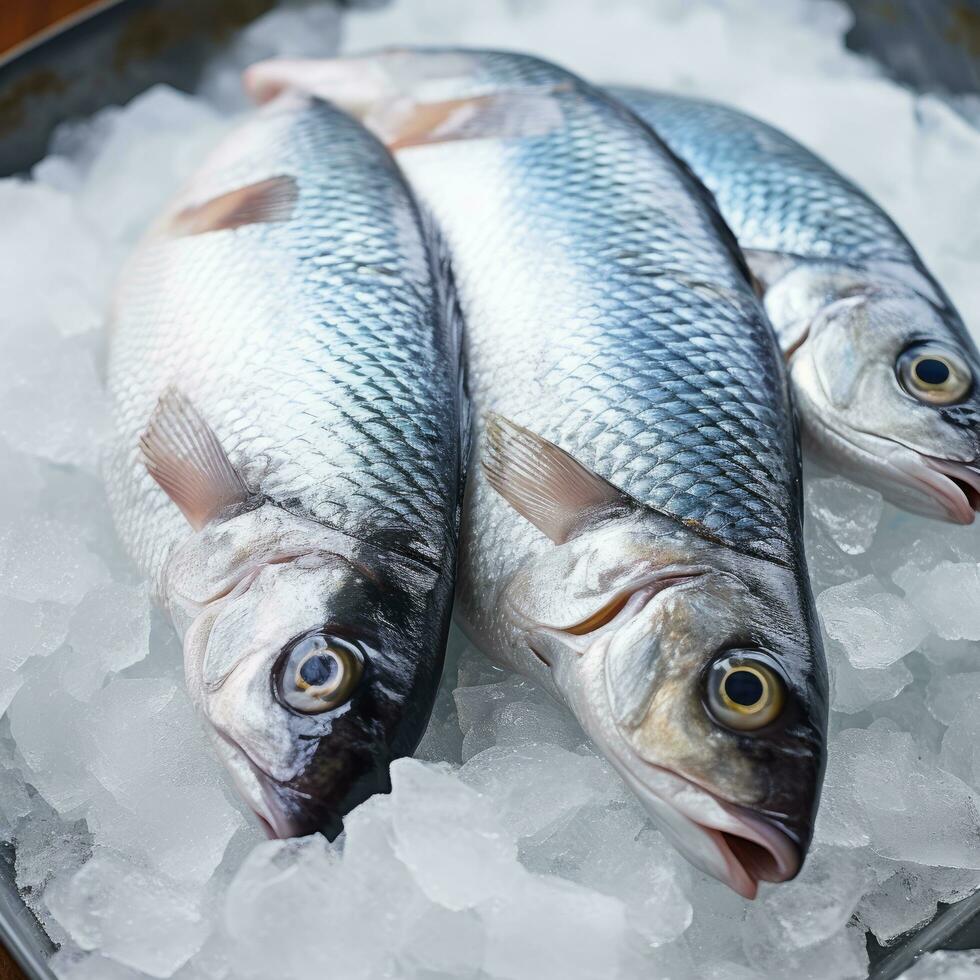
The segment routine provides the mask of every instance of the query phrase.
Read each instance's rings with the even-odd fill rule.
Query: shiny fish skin
[[[440,675],[451,607],[461,487],[459,325],[445,271],[436,267],[438,249],[390,155],[361,125],[320,101],[287,99],[261,110],[227,137],[138,249],[124,271],[116,297],[108,374],[117,430],[107,468],[108,491],[121,537],[166,604],[184,638],[189,689],[217,734],[216,745],[253,808],[280,835],[320,828],[335,834],[341,814],[386,782],[388,758],[412,751],[424,728]],[[167,386],[175,386],[211,427],[253,497],[247,504],[195,533],[146,470],[139,439]],[[328,625],[367,650],[365,677],[353,699],[335,712],[295,717],[271,695],[281,650],[295,637]],[[186,211],[241,188],[284,177],[295,181],[296,201],[288,220],[257,221],[232,229],[174,233]],[[212,681],[220,676],[251,679],[248,691]],[[220,598],[235,582],[246,591],[238,598]]]
[[[458,480],[457,341],[453,326],[430,328],[442,318],[442,304],[418,223],[420,218],[388,155],[350,119],[319,103],[301,110],[268,111],[238,132],[230,161],[216,164],[192,186],[193,200],[205,199],[278,173],[297,174],[303,183],[300,208],[293,221],[177,239],[150,237],[126,269],[116,298],[109,375],[118,435],[109,484],[120,530],[144,570],[156,577],[186,529],[182,518],[146,473],[139,455],[138,439],[162,389],[176,381],[205,415],[250,486],[330,526],[383,547],[389,542],[437,568],[453,552],[455,501],[445,488]]]
[[[530,57],[500,53],[422,50],[317,62],[271,62],[251,68],[247,84],[261,99],[290,86],[340,98],[362,89],[349,103],[391,145],[413,188],[440,224],[449,247],[467,328],[468,374],[480,455],[488,465],[486,415],[499,412],[502,439],[539,441],[526,456],[531,467],[549,454],[541,439],[558,446],[619,506],[585,515],[570,539],[556,546],[503,499],[474,465],[465,503],[458,608],[468,631],[496,660],[538,679],[570,706],[591,736],[692,860],[751,897],[759,876],[782,880],[794,874],[800,859],[777,840],[773,867],[757,876],[742,868],[721,840],[720,831],[771,842],[765,820],[781,821],[800,851],[809,841],[823,763],[826,681],[800,544],[800,475],[781,359],[733,241],[704,193],[644,125],[572,74]],[[795,713],[784,729],[765,737],[739,738],[708,722],[701,701],[701,671],[718,646],[763,639],[786,674]],[[604,683],[602,644],[564,631],[564,625],[595,620],[604,589],[632,596],[623,628],[609,626],[602,643],[625,641],[627,631],[651,629],[654,640],[627,649]],[[648,719],[623,728],[616,712],[636,715],[653,704]],[[611,684],[616,705],[607,702],[603,684]]]
[[[788,357],[802,427],[810,445],[836,468],[880,490],[895,503],[920,513],[960,523],[971,523],[980,494],[980,355],[957,311],[898,227],[874,201],[812,152],[772,126],[724,105],[636,89],[614,88],[609,91],[654,128],[710,189],[766,291],[766,308]],[[929,346],[956,359],[974,382],[965,395],[940,404],[928,404],[900,383],[902,353],[914,345]]]

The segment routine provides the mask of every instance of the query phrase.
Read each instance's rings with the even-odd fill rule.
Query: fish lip
[[[920,453],[919,456],[923,464],[942,478],[945,491],[951,504],[949,511],[951,518],[955,517],[957,523],[972,524],[980,507],[980,468],[976,461],[969,463],[925,455]]]
[[[229,760],[224,752],[226,768],[230,773],[239,795],[256,817],[269,839],[280,839],[303,836],[310,832],[302,829],[294,818],[289,815],[283,801],[279,782],[271,776],[236,742],[221,730],[213,728],[219,742],[234,759],[243,764],[252,779],[247,781],[237,766],[229,764]]]
[[[634,765],[614,755],[611,760],[655,820],[665,815],[664,807],[684,819],[688,830],[695,828],[712,851],[697,861],[677,835],[675,842],[689,861],[727,885],[744,899],[752,900],[756,897],[760,881],[779,883],[793,879],[800,871],[803,861],[802,848],[775,817],[761,815],[747,807],[725,800],[705,787],[673,770],[644,760],[630,750]],[[670,793],[658,792],[636,774],[636,763],[669,783]]]
[[[888,487],[901,486],[919,493],[937,506],[937,510],[913,506],[906,501],[894,501],[905,510],[963,525],[973,524],[980,502],[980,468],[977,461],[970,463],[930,456],[900,442],[868,431],[855,430],[862,438],[861,442],[824,420],[810,420],[811,427],[822,435],[815,437],[819,445],[824,435],[840,441],[861,458],[861,475],[855,477],[857,481],[877,488],[886,498],[894,499]],[[890,483],[869,480],[866,471],[888,474]],[[978,493],[976,499],[960,485],[962,481]]]

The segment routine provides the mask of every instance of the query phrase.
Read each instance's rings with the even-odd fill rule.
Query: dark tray
[[[191,92],[206,61],[235,31],[275,6],[277,0],[107,0],[96,8],[64,23],[0,59],[0,177],[23,173],[45,155],[52,130],[64,120],[90,115],[107,105],[124,103],[153,84],[163,82]],[[980,0],[847,0],[856,17],[847,44],[875,56],[892,75],[919,89],[961,93],[980,93]],[[894,980],[925,950],[980,948],[980,891],[954,905],[942,907],[930,923],[883,949],[869,936],[870,980]],[[15,890],[12,848],[0,845],[0,939],[31,980],[55,980],[46,964],[53,945]],[[358,0],[336,0],[342,5],[358,5]]]

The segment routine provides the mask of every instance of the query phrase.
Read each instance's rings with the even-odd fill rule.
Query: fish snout
[[[801,870],[803,850],[798,836],[783,820],[752,812],[733,805],[725,805],[731,818],[728,828],[723,830],[706,827],[707,832],[719,834],[719,843],[728,873],[726,883],[742,896],[750,899],[754,898],[760,882],[781,883],[794,878]]]
[[[923,456],[922,461],[934,474],[933,479],[936,495],[944,509],[948,520],[955,523],[968,524],[972,523],[976,513],[980,508],[980,462],[976,461],[969,463],[927,456]]]
[[[334,806],[315,802],[310,795],[262,775],[260,779],[261,791],[260,798],[252,801],[252,809],[270,840],[307,836],[319,832],[329,840],[335,839],[343,829],[343,816]]]

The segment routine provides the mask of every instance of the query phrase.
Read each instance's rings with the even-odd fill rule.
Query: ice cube
[[[854,667],[844,654],[843,649],[836,641],[831,640],[825,645],[832,681],[832,693],[831,706],[834,711],[850,714],[862,711],[874,705],[880,706],[883,702],[893,699],[913,681],[913,675],[901,661],[880,669],[859,669]]]
[[[951,716],[942,740],[940,755],[940,761],[944,768],[975,786],[980,786],[980,715],[976,698],[970,698],[961,703],[955,715]]]
[[[924,953],[910,969],[902,974],[902,980],[974,980],[980,973],[980,950],[962,950],[960,951],[937,951]]]
[[[952,562],[946,559],[934,567],[922,570],[907,566],[895,572],[892,579],[905,591],[907,599],[940,637],[953,640],[959,639],[978,640],[980,636],[980,562]]]
[[[855,851],[839,848],[821,847],[812,850],[799,877],[791,882],[772,889],[764,888],[760,900],[750,907],[745,924],[753,949],[760,942],[775,950],[794,950],[813,946],[831,939],[840,932],[849,920],[868,884],[869,875],[863,860]]]
[[[935,915],[937,904],[937,893],[911,868],[901,868],[862,898],[857,914],[860,922],[873,933],[880,943],[888,944],[904,933],[928,922]]]
[[[149,599],[145,587],[114,582],[94,589],[85,596],[72,615],[68,636],[70,655],[62,659],[61,684],[77,698],[86,699],[98,689],[108,674],[120,671],[147,656],[150,625]]]
[[[61,338],[52,326],[40,321],[32,321],[24,332],[7,331],[0,338],[0,359],[5,367],[5,383],[0,388],[0,436],[18,451],[35,455],[55,463],[85,466],[92,470],[97,467],[100,442],[108,427],[107,403],[104,389],[98,377],[92,341],[86,337]]]
[[[507,745],[488,748],[469,759],[460,772],[461,779],[487,797],[493,799],[496,816],[509,835],[518,838],[541,838],[588,803],[622,797],[622,782],[605,761],[592,754],[573,753],[556,745],[531,743],[519,747]]]
[[[71,607],[58,602],[26,602],[0,595],[0,622],[3,626],[4,635],[0,647],[0,714],[4,713],[22,684],[24,677],[19,671],[32,656],[46,656],[59,647],[67,635],[67,625]]]
[[[77,182],[68,177],[66,188],[18,180],[0,180],[0,212],[5,216],[0,232],[0,248],[5,260],[0,266],[0,291],[5,297],[5,349],[18,351],[13,364],[5,363],[5,368],[24,367],[23,359],[31,349],[64,368],[64,351],[58,343],[59,336],[71,336],[95,330],[102,325],[111,276],[102,245],[80,213],[76,198],[65,191],[77,191]],[[22,345],[25,327],[48,326],[42,333],[43,344]],[[57,407],[62,396],[56,389],[28,393],[35,404],[47,396]],[[17,433],[18,439],[28,440],[34,429],[30,423],[25,431]],[[67,373],[59,381],[71,389],[76,381]],[[50,426],[54,418],[50,410],[44,418]],[[65,418],[64,425],[70,429],[74,420]]]
[[[242,815],[229,802],[225,774],[184,691],[168,678],[114,678],[92,697],[84,712],[86,731],[92,741],[85,762],[101,789],[88,815],[89,825],[97,839],[174,879],[205,882],[219,864],[227,844],[242,823]]]
[[[65,884],[45,896],[53,915],[66,929],[75,943],[84,950],[99,950],[102,955],[153,977],[168,978],[200,948],[210,928],[202,910],[199,894],[194,890],[148,873],[138,866],[108,851],[100,850]]]
[[[147,975],[141,971],[136,970],[96,953],[88,953],[72,948],[64,948],[55,953],[48,962],[58,980],[142,980]]]
[[[806,488],[806,506],[813,518],[823,524],[838,547],[848,555],[861,554],[867,550],[873,540],[882,511],[883,499],[879,492],[852,483],[844,478],[834,477],[810,480]]]
[[[768,935],[752,928],[752,923],[747,922],[743,933],[745,956],[762,977],[791,977],[795,980],[864,980],[868,973],[868,956],[864,931],[850,924],[837,931],[827,940],[809,946],[786,949],[772,944]]]
[[[924,755],[909,733],[890,730],[880,722],[868,730],[849,729],[835,738],[832,750],[837,753],[845,772],[843,783],[848,783],[858,825],[863,826],[865,838],[875,852],[887,858],[948,867],[980,869],[980,799],[971,787]],[[830,796],[840,791],[833,787]]]
[[[67,823],[41,801],[35,799],[30,821],[21,821],[16,828],[15,879],[19,894],[44,923],[48,917],[48,908],[43,899],[46,888],[56,878],[65,878],[75,873],[91,855],[91,840],[83,821]]]
[[[412,874],[422,891],[434,902],[453,910],[473,907],[493,895],[507,891],[519,871],[514,836],[506,831],[496,812],[492,801],[461,782],[458,777],[442,769],[413,760],[403,759],[391,765],[394,849],[397,856]]]
[[[859,669],[882,669],[894,663],[916,648],[928,631],[915,608],[896,595],[886,592],[875,576],[866,576],[854,582],[826,589],[817,597],[817,607],[821,622],[828,635],[839,642],[844,649],[852,666]]]
[[[521,885],[493,899],[479,910],[486,930],[485,972],[502,980],[533,980],[544,977],[560,977],[564,980],[585,980],[616,975],[621,949],[628,933],[626,909],[621,901],[556,877],[525,875]]]
[[[48,601],[69,604],[78,603],[89,589],[107,583],[109,576],[104,562],[90,547],[83,532],[74,526],[57,520],[32,515],[21,521],[0,527],[0,594],[25,602]]]
[[[12,735],[27,767],[25,775],[51,805],[63,815],[76,815],[90,803],[95,784],[88,770],[93,750],[92,737],[88,726],[85,706],[63,691],[58,684],[59,671],[54,657],[35,665],[14,697],[7,714]]]
[[[926,701],[930,711],[936,719],[945,725],[950,725],[968,707],[980,715],[980,672],[958,673],[947,673],[937,672],[930,680],[927,691]]]

